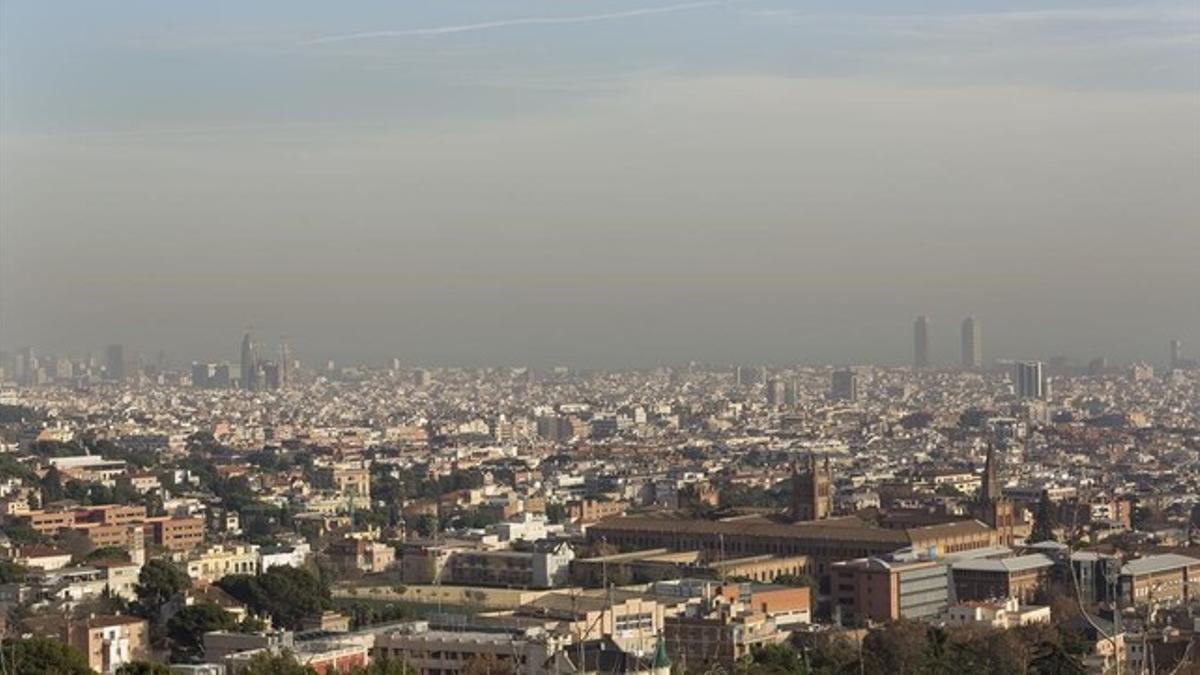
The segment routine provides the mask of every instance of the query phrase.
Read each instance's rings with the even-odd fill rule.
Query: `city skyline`
[[[157,365],[208,367],[237,367],[239,382],[251,382],[251,390],[263,387],[268,377],[285,384],[293,367],[302,364],[312,370],[320,370],[332,363],[338,366],[394,367],[398,362],[406,367],[518,367],[551,368],[563,366],[599,371],[613,371],[698,364],[733,367],[738,383],[762,375],[754,370],[751,375],[736,374],[752,366],[789,367],[829,367],[842,374],[848,373],[847,366],[907,367],[915,371],[930,370],[1003,370],[1032,360],[1077,368],[1111,367],[1144,364],[1163,366],[1167,370],[1194,367],[1197,362],[1187,350],[1185,341],[1171,338],[1159,358],[1138,358],[1127,361],[1115,361],[1104,355],[1073,355],[1067,354],[982,357],[982,322],[973,315],[964,318],[960,327],[959,361],[930,359],[929,316],[921,315],[914,320],[912,337],[914,354],[909,364],[889,363],[868,360],[813,361],[797,358],[768,361],[737,359],[705,361],[683,357],[648,364],[611,367],[584,366],[563,362],[432,363],[402,358],[396,354],[376,359],[356,360],[327,355],[313,355],[306,361],[294,357],[291,336],[279,337],[275,359],[264,358],[260,336],[249,330],[243,332],[237,356],[168,357],[167,349],[153,351]],[[70,352],[43,349],[35,345],[0,349],[6,357],[30,353],[75,359],[100,358],[107,371],[120,373],[115,379],[124,379],[124,371],[141,363],[148,363],[149,352],[129,349],[125,343],[110,343],[101,349]]]
[[[1200,675],[1200,67],[1200,0],[938,0],[459,0],[345,3],[310,0],[215,2],[0,0],[0,673],[274,675],[593,675],[1071,673]]]
[[[676,359],[909,362],[912,350],[895,328],[924,313],[936,321],[931,358],[955,363],[958,339],[949,328],[969,313],[987,318],[989,354],[1002,355],[1102,354],[1119,361],[1156,358],[1169,338],[1200,344],[1200,227],[1197,71],[1191,67],[1200,14],[1179,4],[1061,1],[1030,8],[1014,0],[900,9],[889,3],[814,3],[800,9],[765,1],[707,3],[579,2],[568,7],[525,1],[343,8],[274,2],[247,5],[79,6],[69,23],[46,3],[4,2],[0,24],[0,344],[76,351],[111,342],[212,358],[227,354],[228,335],[247,323],[296,339],[306,354],[374,361],[401,352],[423,362],[536,362],[621,367]]]

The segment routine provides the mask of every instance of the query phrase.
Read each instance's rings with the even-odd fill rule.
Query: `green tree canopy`
[[[174,660],[189,661],[201,656],[203,652],[203,636],[208,631],[232,631],[237,629],[238,623],[234,616],[217,605],[210,603],[201,603],[183,608],[167,622],[167,634],[173,644],[172,654]]]
[[[93,550],[86,554],[84,558],[84,562],[92,562],[118,560],[126,562],[130,561],[130,557],[129,553],[125,548],[118,546],[105,546]]]
[[[1035,543],[1055,540],[1054,530],[1057,526],[1054,507],[1047,491],[1043,491],[1036,508],[1034,520],[1027,543]]]
[[[150,618],[156,616],[162,606],[177,594],[191,587],[191,579],[183,569],[166,560],[154,559],[142,567],[135,590],[140,615]]]
[[[22,639],[5,639],[2,644],[7,671],[17,673],[52,673],[56,675],[94,675],[83,654],[77,650],[56,640],[38,636]]]
[[[26,568],[14,562],[5,560],[0,560],[0,584],[16,583],[24,581],[27,572]]]
[[[269,615],[277,625],[292,629],[298,629],[304,617],[320,613],[329,607],[329,590],[321,580],[306,570],[287,566],[275,566],[258,575],[231,575],[218,580],[218,586],[251,609],[256,614]]]
[[[266,652],[260,652],[251,658],[246,668],[240,671],[244,675],[314,675],[315,671],[300,664],[293,655],[285,651],[278,654],[273,654]]]
[[[121,666],[115,671],[115,675],[171,675],[170,669],[167,665],[155,662],[141,661],[134,661]]]

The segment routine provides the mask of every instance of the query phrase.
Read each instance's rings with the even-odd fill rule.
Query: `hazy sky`
[[[617,366],[686,361],[909,361],[912,317],[928,313],[935,360],[956,361],[959,323],[967,313],[981,317],[986,357],[1165,358],[1167,340],[1178,336],[1200,354],[1200,5],[1196,2],[796,1],[500,0],[417,2],[65,2],[6,0],[0,4],[0,344],[84,353],[118,341],[151,355],[163,348],[177,361],[236,358],[241,331],[250,324],[267,343],[288,334],[300,358],[377,359],[395,356],[412,363],[518,363]]]

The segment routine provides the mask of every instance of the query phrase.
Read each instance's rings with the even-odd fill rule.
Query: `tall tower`
[[[105,377],[110,380],[117,381],[124,381],[127,375],[126,370],[125,346],[118,344],[107,345],[105,353]]]
[[[246,331],[241,344],[240,369],[241,373],[241,388],[248,390],[259,390],[258,373],[259,369],[257,344],[253,341],[252,334]]]
[[[986,455],[984,473],[981,485],[981,497],[983,501],[990,501],[1001,497],[1001,492],[997,464],[994,447],[989,444]]]
[[[930,363],[929,358],[928,317],[924,315],[918,317],[914,322],[914,369],[920,370],[928,368]]]
[[[1041,362],[1018,362],[1014,368],[1014,386],[1016,395],[1022,399],[1046,399],[1046,383],[1043,372],[1043,366]]]
[[[1183,367],[1183,344],[1179,339],[1170,340],[1170,369],[1177,369]]]
[[[961,332],[962,367],[966,369],[978,369],[983,365],[981,323],[972,315],[963,320]]]
[[[794,522],[821,520],[829,518],[832,512],[832,495],[833,491],[831,471],[828,456],[819,465],[815,455],[809,454],[806,470],[802,472],[795,461],[792,466],[792,498],[791,517]]]
[[[1014,513],[1012,502],[1003,496],[999,478],[999,468],[994,446],[988,445],[984,471],[976,511],[979,518],[997,532],[997,545],[1009,546],[1013,543]]]
[[[279,354],[278,375],[280,388],[286,388],[290,385],[293,365],[290,345],[287,338],[282,338],[279,347]]]
[[[831,398],[835,400],[851,402],[857,402],[859,393],[858,390],[858,376],[852,369],[840,369],[833,373],[831,379]]]

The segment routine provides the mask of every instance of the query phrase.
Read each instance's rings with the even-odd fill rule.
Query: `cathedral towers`
[[[999,478],[999,468],[994,446],[988,445],[984,473],[977,503],[977,515],[981,520],[997,531],[997,544],[1010,547],[1013,543],[1014,509],[1012,502],[1003,496]]]

